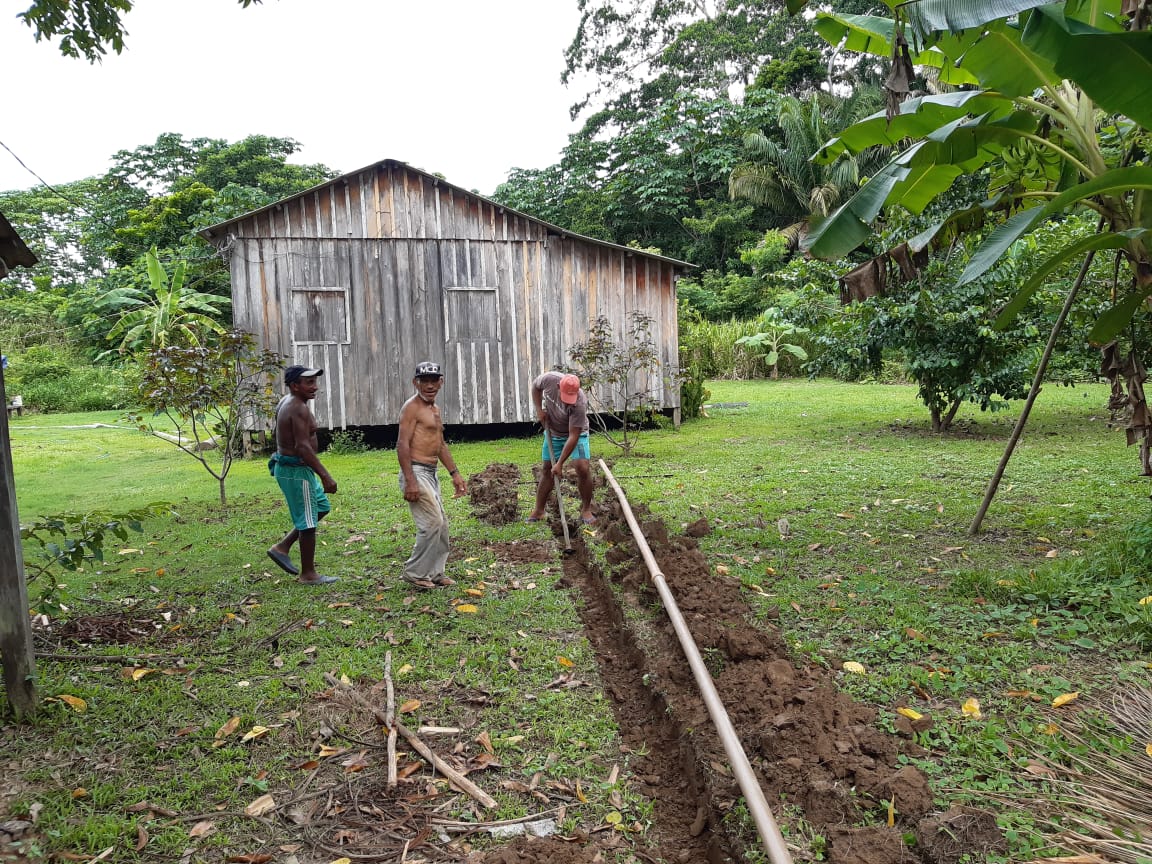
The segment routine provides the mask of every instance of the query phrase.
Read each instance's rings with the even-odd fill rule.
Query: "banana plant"
[[[828,40],[865,53],[881,55],[896,48],[898,34],[908,40],[912,62],[944,70],[939,79],[972,82],[978,89],[906,100],[892,117],[883,111],[850,127],[826,144],[815,158],[827,162],[877,146],[906,145],[849,200],[827,218],[814,223],[804,244],[811,254],[824,258],[842,257],[872,235],[871,225],[886,207],[899,205],[917,214],[949,188],[955,178],[995,162],[1000,172],[1015,163],[1032,166],[1026,183],[1003,184],[995,205],[1021,210],[984,241],[959,279],[968,283],[995,265],[1009,246],[1047,220],[1086,206],[1101,214],[1103,231],[1090,242],[1053,249],[1037,269],[1042,275],[1093,249],[1117,249],[1128,265],[1128,288],[1118,293],[1113,308],[1099,318],[1089,338],[1101,344],[1115,337],[1152,293],[1148,231],[1152,226],[1152,166],[1145,164],[1152,121],[1152,99],[1147,98],[1147,82],[1152,79],[1152,34],[1143,28],[1140,3],[1128,6],[1137,19],[1127,21],[1119,0],[1074,0],[1045,4],[1029,0],[920,0],[894,6],[893,19],[818,12],[815,29]],[[1001,315],[1001,324],[1023,306],[1042,278],[1040,274],[1025,284]]]
[[[111,343],[119,340],[119,352],[124,353],[150,348],[164,348],[170,345],[199,346],[203,334],[209,332],[220,334],[226,331],[218,319],[229,299],[191,290],[185,284],[185,265],[183,261],[178,262],[169,278],[153,247],[145,256],[148,290],[132,286],[124,286],[108,292],[99,302],[99,307],[122,312],[106,336]]]

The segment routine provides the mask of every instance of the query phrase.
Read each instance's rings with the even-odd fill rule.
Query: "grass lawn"
[[[480,523],[462,501],[452,502],[457,590],[414,595],[395,580],[414,533],[397,485],[394,451],[323,457],[341,488],[319,533],[318,566],[342,581],[324,590],[298,585],[273,568],[264,550],[287,529],[285,508],[262,460],[236,463],[228,484],[230,507],[220,511],[215,480],[173,446],[130,430],[78,427],[116,417],[89,415],[25,416],[10,424],[21,520],[64,511],[129,509],[160,500],[175,503],[179,516],[147,521],[144,533],[107,547],[105,562],[60,575],[65,611],[53,610],[40,638],[40,694],[53,699],[29,725],[0,729],[6,769],[0,784],[0,820],[36,813],[35,855],[53,852],[125,862],[179,860],[190,847],[205,862],[261,852],[286,861],[292,837],[243,811],[263,794],[294,801],[325,777],[361,784],[377,782],[382,762],[371,718],[354,718],[327,695],[324,672],[342,675],[366,689],[380,681],[389,654],[399,703],[407,703],[410,723],[463,728],[457,752],[501,806],[482,815],[435,777],[417,791],[444,799],[447,814],[471,820],[522,816],[543,805],[525,789],[533,778],[567,801],[562,825],[567,831],[625,824],[641,839],[651,815],[633,789],[595,662],[567,591],[553,589],[560,572],[553,538],[539,525]],[[955,434],[934,436],[913,388],[800,381],[711,382],[712,401],[748,405],[713,409],[707,419],[642,435],[638,457],[614,460],[613,470],[634,503],[644,503],[674,531],[705,516],[714,528],[700,543],[710,562],[741,578],[749,603],[786,638],[798,657],[838,670],[846,660],[861,664],[865,674],[841,674],[842,687],[880,710],[882,728],[895,729],[897,705],[934,715],[935,727],[916,734],[940,804],[1019,796],[1033,787],[1026,760],[1056,746],[1049,724],[1118,686],[1149,686],[1148,644],[1152,644],[1152,565],[1147,478],[1137,477],[1138,457],[1107,424],[1105,385],[1045,389],[979,537],[965,534],[1016,418],[1016,408],[993,416],[962,408]],[[453,454],[466,476],[496,462],[529,466],[540,450],[535,438],[454,445]],[[1017,858],[1051,851],[1033,819],[1005,807],[1002,819]],[[533,562],[506,552],[535,544],[546,552]],[[816,843],[799,849],[799,860],[819,859]],[[519,486],[522,513],[529,508],[532,486]],[[1053,698],[1079,693],[1065,708],[1051,708]],[[593,457],[613,455],[597,440]]]

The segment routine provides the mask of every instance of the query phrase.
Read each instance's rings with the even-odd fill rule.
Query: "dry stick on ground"
[[[450,780],[452,784],[472,797],[487,808],[497,808],[498,802],[433,752],[418,736],[397,720],[390,728],[395,728],[406,740],[411,747]],[[330,673],[324,673],[325,680],[339,691],[345,693],[361,708],[371,714],[381,723],[387,725],[386,714],[373,706],[350,686],[345,684]]]
[[[397,786],[397,761],[396,742],[394,689],[391,674],[391,665],[392,657],[391,652],[387,650],[385,661],[385,676],[387,699],[385,719],[385,724],[388,729],[387,744],[387,786],[390,790]]]

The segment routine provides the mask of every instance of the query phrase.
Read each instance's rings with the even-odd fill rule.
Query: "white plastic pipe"
[[[792,858],[729,717],[685,621],[634,515],[625,494],[602,459],[597,462],[614,490],[621,505],[624,515],[677,635],[709,714],[715,726],[764,847],[773,864],[792,864]]]

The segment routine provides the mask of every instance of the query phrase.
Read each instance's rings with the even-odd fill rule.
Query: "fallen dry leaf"
[[[488,731],[483,731],[474,739],[487,753],[491,754],[495,753],[492,745]]]
[[[1078,699],[1079,692],[1063,693],[1052,700],[1052,707],[1060,707],[1070,703]]]
[[[189,837],[194,838],[205,837],[215,831],[215,827],[213,822],[209,820],[204,820],[195,824],[189,831]]]
[[[226,858],[226,862],[234,862],[234,864],[267,864],[272,861],[274,856],[270,854],[260,853],[251,853],[249,854],[231,855]]]
[[[729,575],[729,568],[725,565],[719,565],[719,564],[715,566],[715,570],[716,574],[721,575]]]
[[[901,707],[896,709],[898,713],[913,721],[919,720],[924,716],[919,712],[918,712],[913,709],[905,707]]]
[[[860,663],[856,661],[847,661],[842,664],[842,670],[853,674],[864,675],[866,674],[865,667]]]
[[[275,810],[277,806],[273,797],[271,794],[264,794],[251,802],[244,810],[245,814],[252,817],[259,817]]]
[[[61,701],[70,706],[76,713],[82,713],[86,711],[87,703],[82,698],[66,694],[58,694],[57,698]]]
[[[226,745],[225,739],[236,732],[240,725],[240,717],[233,717],[218,729],[214,736],[216,740],[212,743],[213,748],[218,748]]]
[[[397,709],[398,713],[405,714],[414,712],[422,705],[421,701],[417,699],[411,699],[406,701]]]
[[[135,847],[135,851],[139,852],[145,848],[149,841],[149,835],[143,823],[138,821],[137,826],[137,841]]]
[[[258,725],[254,725],[241,739],[242,743],[262,737],[270,731],[268,727]]]
[[[979,700],[975,698],[968,698],[963,704],[961,709],[964,715],[976,720],[983,718],[980,705]]]
[[[88,797],[89,793],[87,789],[83,787],[78,787],[72,791],[71,796],[74,799],[78,799]]]
[[[572,668],[574,665],[573,661],[563,656],[557,656],[557,662],[562,666],[568,668]]]

